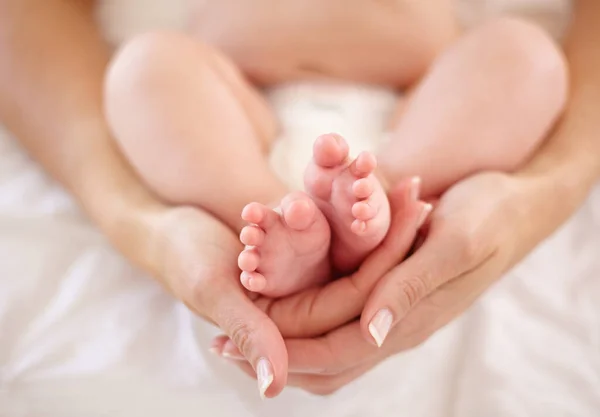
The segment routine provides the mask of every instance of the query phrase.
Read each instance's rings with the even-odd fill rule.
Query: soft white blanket
[[[420,348],[392,358],[361,379],[328,398],[318,398],[290,388],[275,400],[260,403],[254,382],[207,352],[208,341],[216,332],[167,295],[159,287],[128,265],[82,217],[67,196],[36,167],[7,135],[0,133],[0,417],[140,416],[372,416],[475,417],[486,416],[600,416],[600,187],[573,219],[479,301],[466,315],[442,331]],[[310,146],[310,139],[322,131],[335,130],[350,136],[354,149],[369,147],[381,136],[382,119],[394,98],[387,92],[356,88],[325,92],[306,85],[272,91],[272,99],[288,129],[272,160],[279,171],[295,184]],[[106,32],[115,41],[139,31],[159,26],[177,27],[182,21],[185,0],[123,0],[105,4],[100,16],[110,24]],[[538,16],[558,33],[563,28],[565,3],[545,0],[504,1],[504,8]],[[499,11],[497,2],[465,1],[460,11],[466,23]]]

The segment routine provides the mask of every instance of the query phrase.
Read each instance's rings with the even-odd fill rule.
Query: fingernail
[[[258,385],[259,392],[261,399],[265,400],[265,393],[272,383],[274,378],[273,373],[272,366],[270,362],[265,358],[261,358],[256,366],[256,370]]]
[[[413,177],[411,180],[411,184],[410,197],[413,201],[417,201],[418,200],[420,196],[421,186],[421,178],[419,177]]]
[[[213,354],[217,356],[221,356],[221,354],[218,348],[216,347],[212,347],[207,350],[212,354]]]
[[[221,352],[221,356],[227,359],[235,360],[240,361],[244,361],[247,359],[243,355],[238,349],[236,345],[229,339],[223,346]]]
[[[423,207],[419,218],[417,224],[417,229],[419,229],[424,224],[427,219],[433,208],[432,204],[426,203]]]
[[[246,359],[242,356],[235,354],[233,354],[229,352],[223,351],[221,354],[221,356],[227,359],[239,361],[242,361]]]
[[[385,308],[378,311],[372,319],[368,326],[368,330],[371,335],[376,343],[378,347],[381,347],[390,330],[393,321],[393,317],[391,311]]]

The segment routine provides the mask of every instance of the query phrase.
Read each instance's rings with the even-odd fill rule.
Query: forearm
[[[139,229],[127,217],[131,205],[144,205],[150,208],[154,204],[151,196],[147,193],[123,159],[109,133],[102,111],[102,84],[104,71],[109,58],[109,49],[102,39],[93,19],[93,2],[72,0],[0,0],[0,120],[23,144],[37,161],[72,193],[92,219],[126,252],[133,246],[144,239],[136,234]]]
[[[576,208],[583,201],[600,176],[600,118],[597,114],[600,110],[600,42],[600,4],[595,0],[576,1],[574,18],[565,45],[565,52],[570,72],[571,85],[569,102],[565,113],[547,142],[521,174],[527,176],[543,176],[556,187],[556,191],[563,194],[554,197],[569,200]]]
[[[565,52],[570,72],[570,96],[565,113],[544,145],[526,166],[516,174],[518,178],[525,180],[514,190],[520,195],[519,199],[512,201],[510,207],[517,215],[513,230],[518,236],[514,242],[512,264],[518,261],[534,247],[551,234],[573,214],[584,202],[600,175],[600,136],[597,132],[600,128],[600,120],[596,114],[600,108],[600,51],[596,46],[600,41],[600,27],[597,23],[600,18],[600,4],[593,0],[586,0],[576,3],[575,15],[565,46]]]

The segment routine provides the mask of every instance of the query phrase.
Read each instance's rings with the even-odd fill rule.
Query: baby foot
[[[331,250],[333,265],[343,273],[356,269],[373,249],[379,245],[386,235],[390,224],[390,209],[386,194],[381,184],[373,174],[376,167],[375,157],[367,152],[361,153],[354,161],[350,161],[348,145],[340,135],[329,134],[318,137],[313,149],[313,159],[305,173],[305,187],[328,220],[333,233],[333,238]]]
[[[241,242],[246,245],[246,249],[239,255],[238,264],[241,270],[241,282],[248,290],[272,297],[284,296],[325,281],[331,275],[328,256],[330,241],[330,230],[327,220],[308,195],[301,192],[290,193],[283,199],[279,208],[274,210],[259,203],[252,203],[243,208],[242,219],[252,224],[243,228],[240,235]]]

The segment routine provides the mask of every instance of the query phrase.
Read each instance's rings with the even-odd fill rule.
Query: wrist
[[[89,142],[99,145],[80,153],[85,156],[67,172],[69,179],[65,184],[77,200],[80,206],[90,219],[116,248],[130,261],[148,272],[153,272],[152,257],[153,250],[151,246],[154,242],[159,217],[167,208],[137,177],[130,166],[108,139]]]
[[[516,175],[532,184],[534,195],[540,196],[535,200],[544,201],[546,211],[554,210],[563,216],[569,216],[583,203],[598,180],[600,172],[600,161],[594,153],[581,149],[576,149],[572,148],[559,150],[557,149],[550,152],[542,152],[525,167],[520,171]],[[541,210],[545,207],[535,207]]]
[[[101,202],[96,198],[82,202],[82,206],[92,221],[116,249],[130,261],[143,270],[154,275],[155,269],[153,258],[154,249],[160,216],[166,211],[167,207],[146,193],[144,189],[136,190],[132,189],[130,193],[124,190],[116,190],[110,193],[104,193],[104,201]]]
[[[520,206],[518,210],[519,216],[515,232],[519,239],[515,243],[517,255],[529,253],[534,247],[553,233],[574,214],[585,201],[595,182],[595,164],[589,163],[587,158],[556,158],[548,156],[543,158],[538,157],[528,166],[516,174],[518,198],[514,201]]]

